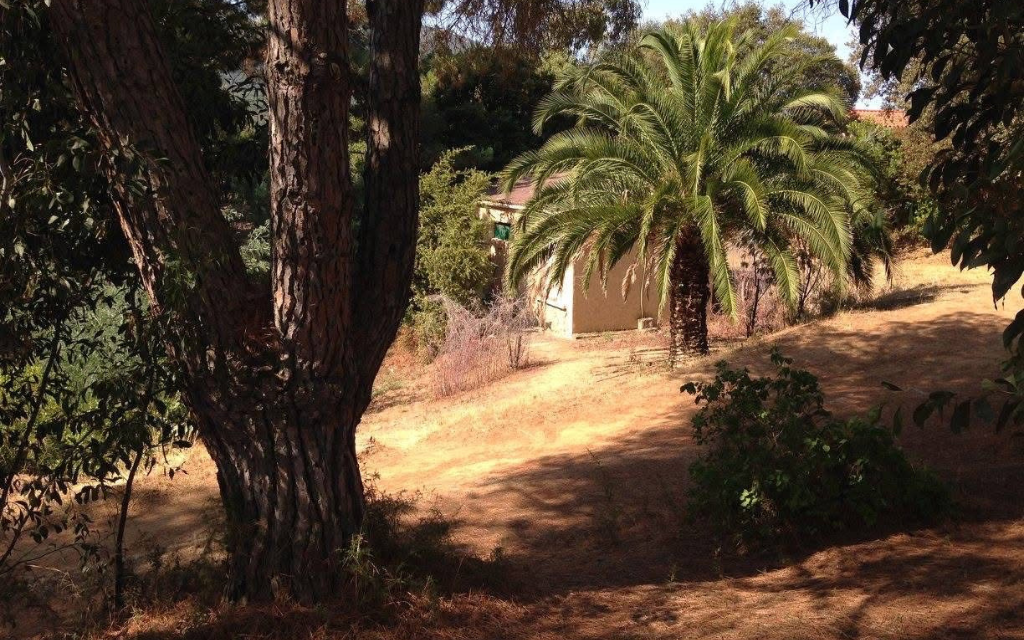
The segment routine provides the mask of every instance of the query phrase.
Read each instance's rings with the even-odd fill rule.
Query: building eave
[[[514,204],[506,202],[487,200],[481,200],[479,204],[483,207],[498,209],[509,211],[521,211],[525,209],[525,205]]]

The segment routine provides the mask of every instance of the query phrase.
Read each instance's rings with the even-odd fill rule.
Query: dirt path
[[[905,263],[894,292],[880,297],[871,308],[845,313],[833,319],[793,328],[756,343],[714,354],[670,373],[639,375],[627,365],[624,347],[597,337],[586,343],[547,345],[551,362],[481,390],[444,401],[394,407],[368,417],[361,434],[376,443],[367,465],[379,473],[384,488],[419,490],[458,511],[464,536],[480,554],[500,545],[507,552],[539,557],[532,564],[546,569],[545,583],[576,586],[649,580],[651,571],[667,576],[672,563],[645,557],[636,546],[627,554],[598,554],[591,546],[625,534],[609,530],[610,525],[629,528],[631,521],[650,524],[650,519],[629,514],[679,502],[685,490],[686,467],[695,453],[687,432],[693,401],[679,393],[680,382],[707,376],[718,358],[754,367],[763,366],[772,344],[821,377],[831,406],[837,413],[863,411],[878,403],[906,404],[908,412],[925,392],[935,389],[976,390],[979,379],[996,377],[1002,352],[1000,334],[1012,311],[993,308],[985,273],[959,273],[936,257]],[[916,455],[951,474],[962,487],[985,482],[994,466],[1020,462],[1008,454],[1008,439],[980,430],[962,439],[937,426],[923,431],[908,430],[904,443]],[[1003,502],[989,492],[972,486],[970,491],[992,502]],[[901,394],[883,390],[883,379],[908,389]],[[619,563],[613,570],[599,566],[605,563]]]
[[[421,504],[435,504],[458,521],[457,538],[474,554],[487,555],[497,548],[517,567],[526,567],[519,604],[495,601],[475,607],[475,618],[445,622],[447,637],[622,638],[1024,638],[1024,455],[1012,453],[1011,438],[981,427],[959,437],[938,426],[908,430],[903,441],[910,452],[940,470],[968,500],[966,520],[959,526],[839,545],[781,564],[721,564],[703,536],[679,532],[687,466],[696,453],[687,431],[693,402],[678,392],[681,382],[709,375],[717,358],[759,368],[772,344],[821,377],[831,408],[839,413],[862,411],[880,402],[912,408],[924,392],[938,388],[973,391],[981,378],[996,377],[1003,352],[999,336],[1014,310],[992,307],[986,273],[959,273],[941,258],[919,257],[904,264],[893,293],[883,293],[871,306],[720,352],[669,373],[641,373],[627,362],[630,347],[619,340],[541,341],[534,350],[538,365],[482,389],[448,399],[391,406],[367,416],[359,434],[366,464],[384,490],[422,492]],[[143,480],[134,512],[135,549],[155,542],[169,549],[194,547],[217,508],[216,483],[209,461],[197,451],[184,478]],[[883,390],[883,379],[908,389],[900,394]]]

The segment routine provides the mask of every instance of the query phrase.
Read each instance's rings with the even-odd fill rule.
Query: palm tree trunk
[[[670,332],[671,336],[670,357],[674,361],[684,354],[705,354],[709,353],[707,322],[707,311],[711,296],[709,282],[709,267],[698,231],[694,229],[687,229],[677,238],[676,251],[670,274]]]

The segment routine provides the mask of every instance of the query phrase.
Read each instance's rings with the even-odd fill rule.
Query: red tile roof
[[[907,115],[904,111],[895,109],[853,109],[850,116],[855,120],[859,120],[873,123],[880,126],[891,128],[904,128],[908,126],[909,122]]]
[[[509,193],[504,193],[500,188],[496,188],[489,191],[487,196],[486,201],[494,204],[518,208],[523,206],[531,199],[534,194],[534,186],[532,178],[521,178]],[[553,184],[559,181],[563,178],[564,174],[557,174],[547,181],[548,185]]]

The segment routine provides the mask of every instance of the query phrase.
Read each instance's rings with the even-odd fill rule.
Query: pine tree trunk
[[[355,448],[355,432],[358,421],[353,399],[325,385],[304,385],[299,388],[281,388],[269,383],[253,406],[236,403],[223,415],[207,410],[202,416],[217,423],[204,425],[204,440],[218,470],[218,480],[227,520],[227,539],[230,555],[228,594],[232,599],[266,600],[283,593],[308,602],[340,595],[344,579],[343,556],[353,536],[360,531],[364,511],[363,490]],[[251,400],[240,394],[238,401]]]
[[[413,266],[418,203],[419,32],[424,0],[367,0],[371,39],[365,212],[355,221],[347,139],[350,92],[346,0],[268,0],[267,97],[270,106],[271,224],[274,247],[271,290],[261,290],[247,277],[234,237],[219,209],[217,188],[204,169],[204,161],[145,2],[134,0],[53,0],[50,16],[80,101],[109,149],[125,151],[124,140],[144,151],[146,193],[125,184],[115,167],[108,168],[118,215],[154,310],[166,322],[168,354],[181,370],[186,401],[215,464],[227,518],[230,561],[228,592],[232,598],[264,600],[282,591],[307,602],[342,595],[342,555],[363,523],[364,497],[355,448],[355,430],[369,402],[373,380],[396,333],[407,304]]]
[[[709,266],[698,231],[694,228],[683,231],[677,240],[676,251],[670,274],[670,332],[671,336],[670,358],[674,361],[685,354],[705,354],[709,352],[707,321],[708,306],[711,298]]]

